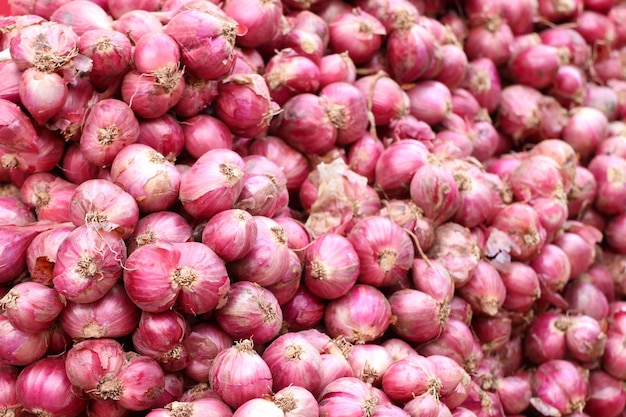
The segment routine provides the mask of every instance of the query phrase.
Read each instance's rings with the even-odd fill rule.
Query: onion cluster
[[[0,415],[60,417],[300,416],[387,417],[623,416],[626,408],[626,41],[626,3],[616,0],[350,0],[228,0],[219,4],[206,0],[12,0],[0,26]]]

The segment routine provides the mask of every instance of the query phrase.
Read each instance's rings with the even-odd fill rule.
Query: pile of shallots
[[[517,417],[521,416],[626,417],[626,55],[626,1],[611,0],[157,0],[10,0],[11,16],[0,16],[0,417]]]

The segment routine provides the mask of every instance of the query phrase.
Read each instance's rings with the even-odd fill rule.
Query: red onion
[[[608,374],[600,370],[595,370],[590,373],[589,378],[589,391],[584,411],[590,415],[601,415],[609,417],[617,417],[626,405],[626,394],[624,391],[622,382],[614,378]]]
[[[506,288],[497,270],[491,264],[480,260],[473,274],[467,283],[459,289],[460,295],[468,301],[475,312],[494,316],[505,301],[506,293]]]
[[[514,36],[511,28],[505,20],[495,17],[480,25],[475,26],[470,29],[465,40],[465,50],[469,59],[472,60],[480,58],[488,58],[492,60],[496,66],[500,66],[506,63],[511,55],[511,45],[513,42]]]
[[[92,179],[84,182],[77,187],[70,202],[70,217],[73,223],[77,226],[85,225],[92,228],[114,233],[126,239],[133,233],[138,221],[138,207],[133,197],[118,186],[106,180],[100,179]]]
[[[611,315],[612,321],[608,329],[605,350],[604,354],[602,358],[602,363],[605,371],[615,378],[622,378],[626,373],[623,360],[624,354],[625,325],[624,320],[626,316],[622,310],[618,309]]]
[[[542,286],[542,298],[547,293],[560,291],[566,285],[570,278],[571,267],[567,256],[565,252],[557,246],[552,244],[546,244],[535,258],[531,261],[530,265],[536,272]]]
[[[184,89],[180,98],[173,108],[174,112],[181,117],[191,117],[196,115],[214,101],[218,94],[218,81],[214,80],[208,80],[187,74],[185,74],[184,81]]]
[[[147,74],[136,71],[129,71],[124,77],[121,84],[121,90],[122,98],[137,116],[148,118],[156,118],[162,116],[179,101],[182,96],[185,87],[183,75],[183,72],[174,67],[166,67]]]
[[[131,44],[128,37],[116,30],[104,29],[97,29],[85,32],[81,36],[78,45],[80,53],[88,57],[92,60],[92,69],[90,73],[99,76],[112,76],[120,74],[127,70],[133,54]]]
[[[401,118],[408,114],[410,105],[409,98],[396,81],[381,72],[375,75],[366,76],[358,79],[355,84],[361,91],[366,98],[368,103],[368,109],[372,112],[376,126],[389,124],[392,120]]]
[[[164,31],[175,40],[181,46],[181,62],[191,74],[204,79],[217,79],[229,73],[235,60],[233,50],[236,36],[246,33],[237,23],[226,16],[199,10],[183,10],[170,19]],[[206,57],[212,57],[207,61]]]
[[[431,125],[434,125],[443,121],[450,114],[452,107],[450,90],[443,84],[437,81],[422,81],[407,91],[410,101],[410,111],[413,116]]]
[[[0,166],[9,171],[9,175],[23,175],[27,173],[49,171],[60,161],[63,151],[62,138],[55,132],[42,128],[35,128],[28,116],[14,104],[6,100],[0,100],[0,107],[2,111],[0,122]],[[19,185],[24,181],[23,177],[21,180],[16,178],[11,181]]]
[[[136,328],[140,318],[140,311],[128,297],[122,285],[116,285],[97,301],[90,303],[80,303],[68,302],[58,319],[64,331],[72,338],[76,339],[113,337],[121,337],[129,335]],[[121,310],[125,314],[118,314]]]
[[[326,48],[326,44],[320,35],[307,29],[294,27],[293,29],[284,34],[282,41],[282,47],[292,49],[300,55],[310,60],[318,65]]]
[[[268,366],[263,360],[260,355],[253,350],[253,344],[251,340],[243,340],[232,347],[221,351],[214,359],[209,372],[209,382],[214,391],[221,397],[224,402],[233,408],[237,408],[247,401],[253,398],[259,398],[271,392],[272,382],[272,375]]]
[[[39,125],[43,125],[55,114],[60,111],[67,98],[68,92],[67,88],[61,76],[56,73],[47,73],[34,68],[28,68],[23,72],[19,86],[19,96],[22,104]]]
[[[324,101],[327,113],[337,130],[337,143],[341,145],[352,143],[359,139],[364,133],[368,123],[367,102],[365,97],[360,90],[355,87],[351,84],[343,82],[329,84],[321,89],[320,96]]]
[[[435,238],[434,226],[431,221],[425,218],[421,209],[414,203],[410,200],[391,200],[385,204],[387,205],[378,213],[382,216],[388,217],[401,227],[413,233],[412,237],[417,239],[416,245],[424,251],[428,251],[433,245]]]
[[[409,401],[413,398],[427,392],[434,396],[438,395],[441,388],[441,381],[437,378],[435,365],[423,356],[416,355],[404,358],[397,361],[390,365],[382,379],[382,386],[385,393],[393,400],[400,403],[405,403]]]
[[[588,84],[587,87],[585,96],[582,104],[585,106],[597,109],[604,113],[604,114],[610,122],[618,116],[619,104],[619,98],[616,91],[612,88],[605,86],[597,86],[593,84]]]
[[[50,286],[52,284],[54,264],[56,263],[57,255],[59,247],[68,235],[74,230],[74,226],[61,226],[48,231],[41,232],[33,239],[26,252],[26,261],[30,276],[33,281]]]
[[[22,331],[35,333],[48,328],[55,322],[57,317],[61,312],[64,306],[64,301],[57,291],[42,284],[35,282],[22,282],[12,287],[6,295],[0,299],[0,304],[5,311],[6,316],[13,327]]]
[[[26,411],[54,417],[64,416],[73,417],[78,416],[85,408],[88,402],[73,393],[71,384],[65,373],[65,360],[61,357],[48,357],[40,360],[24,368],[17,379],[17,394],[20,401]],[[40,383],[46,380],[46,386]]]
[[[259,136],[266,132],[272,117],[277,113],[278,105],[271,100],[269,90],[264,78],[257,74],[249,74],[245,75],[235,74],[223,80],[219,87],[219,94],[215,100],[216,113],[234,134],[247,137]]]
[[[567,331],[569,324],[568,318],[553,312],[547,312],[540,315],[535,318],[530,325],[527,332],[524,348],[527,356],[532,362],[539,364],[555,359],[560,359],[564,357],[566,350],[566,343],[565,332]]]
[[[70,221],[69,207],[70,201],[77,186],[50,173],[35,173],[27,178],[22,185],[21,190],[21,194],[22,200],[30,206],[35,208],[39,220],[48,220],[62,223]]]
[[[434,52],[438,43],[431,32],[422,26],[417,24],[412,24],[397,30],[392,31],[387,38],[387,51],[386,55],[391,74],[396,81],[401,84],[412,82],[416,80],[425,73],[434,57]]]
[[[247,337],[253,337],[257,343],[264,343],[272,339],[279,333],[282,322],[282,312],[276,298],[270,291],[263,288],[257,284],[246,281],[242,281],[232,284],[226,303],[215,311],[216,320],[229,335],[235,339]]]
[[[558,69],[553,79],[553,85],[549,92],[561,102],[565,101],[565,103],[578,104],[582,103],[585,93],[586,87],[584,74],[582,72],[578,67],[571,65],[561,65]]]
[[[312,237],[310,232],[302,222],[291,217],[276,217],[274,220],[284,229],[287,236],[287,246],[295,252],[302,261],[305,257],[304,249],[308,246],[311,241]]]
[[[260,412],[267,416],[288,417],[294,416],[305,417],[315,417],[319,415],[318,405],[316,399],[310,392],[303,388],[298,386],[290,386],[280,390],[271,396],[250,400],[237,409],[233,417],[243,417]]]
[[[302,336],[295,333],[289,333],[280,336],[269,345],[265,350],[262,356],[272,372],[274,390],[280,390],[288,386],[294,385],[302,387],[312,392],[317,390],[321,381],[323,372],[322,363],[319,351]]]
[[[397,361],[408,356],[417,354],[413,347],[403,340],[398,338],[392,338],[388,339],[381,343],[381,346],[388,350],[392,358],[393,362]]]
[[[433,246],[427,255],[442,263],[452,277],[457,288],[466,284],[472,275],[481,257],[480,249],[472,237],[469,229],[448,221],[435,229],[436,236]]]
[[[469,374],[456,362],[452,359],[445,356],[437,355],[432,355],[425,358],[434,365],[436,377],[441,383],[439,391],[443,403],[451,409],[455,409],[463,403],[469,394],[471,379]]]
[[[338,53],[346,51],[354,63],[361,64],[369,61],[380,47],[383,40],[387,32],[384,26],[377,18],[362,10],[356,9],[351,13],[345,13],[340,15],[329,24],[330,40],[329,46],[333,52]]]
[[[313,328],[321,322],[324,316],[325,308],[326,304],[322,299],[316,296],[304,286],[299,286],[294,295],[285,303],[281,306],[283,314],[284,323],[289,330],[296,331]]]
[[[112,28],[121,33],[125,34],[131,41],[136,43],[144,34],[151,32],[156,32],[162,30],[163,26],[156,15],[145,10],[129,10],[112,22]]]
[[[614,43],[616,35],[615,26],[611,20],[606,15],[589,10],[584,10],[579,14],[575,20],[576,26],[575,30],[583,36],[587,43],[593,45],[597,43],[611,46]]]
[[[626,160],[618,156],[612,155],[596,155],[590,162],[588,166],[589,171],[593,174],[598,184],[597,193],[597,197],[595,201],[595,205],[598,210],[604,214],[619,214],[622,210],[617,207],[623,207],[623,202],[626,201],[626,190],[623,186],[622,172],[626,167]]]
[[[41,22],[38,24],[28,25],[21,28],[18,34],[11,39],[10,48],[11,57],[21,71],[34,67],[45,72],[54,72],[70,62],[77,55],[78,39],[77,34],[68,26],[52,22]]]
[[[74,1],[63,4],[54,11],[50,17],[51,21],[63,24],[70,26],[77,35],[81,36],[86,32],[90,30],[103,29],[111,29],[112,19],[103,8],[93,2],[85,0],[78,0],[78,4]]]
[[[188,327],[184,317],[179,313],[171,310],[159,313],[151,313],[143,311],[137,328],[132,335],[133,345],[136,351],[141,354],[155,359],[161,366],[164,370],[172,372],[180,371],[186,367],[188,360],[188,352],[181,342],[186,338]]]
[[[522,413],[529,407],[532,394],[531,388],[532,374],[527,371],[522,371],[513,375],[502,378],[497,381],[497,387],[496,391],[501,400],[504,411],[507,415],[511,414]]]
[[[469,62],[467,69],[465,78],[460,87],[464,88],[471,92],[476,98],[482,107],[486,108],[488,112],[493,112],[498,106],[501,100],[500,93],[505,91],[501,86],[501,81],[494,63],[488,58],[479,58]]]
[[[383,378],[388,368],[394,361],[389,351],[383,346],[371,344],[357,344],[352,347],[347,358],[351,366],[355,376],[365,382],[380,387]]]
[[[378,400],[371,386],[354,377],[342,377],[328,384],[318,397],[319,403],[319,411],[320,415],[334,415],[338,413],[348,416],[373,416],[375,411]]]
[[[532,306],[535,300],[540,296],[541,292],[539,280],[534,269],[524,263],[518,262],[512,262],[508,265],[499,271],[503,283],[506,289],[506,297],[503,306],[508,309],[523,312],[528,311]]]
[[[98,300],[112,288],[121,276],[126,258],[126,245],[120,236],[116,233],[98,230],[84,225],[78,227],[68,235],[59,247],[53,274],[53,281],[55,289],[68,300],[83,303],[88,303]]]
[[[278,34],[280,27],[280,20],[283,10],[282,3],[278,1],[265,2],[240,0],[229,0],[223,7],[224,12],[230,17],[237,21],[238,24],[247,28],[248,33],[237,39],[237,43],[243,46],[252,48],[260,46],[269,42]]]
[[[137,71],[143,74],[157,75],[168,70],[176,70],[180,59],[180,50],[178,44],[168,35],[162,32],[151,32],[142,36],[136,43],[133,52],[133,59],[134,65]]]
[[[23,197],[20,199],[16,196],[0,196],[0,223],[22,226],[36,221],[36,219],[33,213],[30,209],[23,201],[28,201],[28,199]],[[24,190],[23,184],[20,193]]]
[[[376,184],[382,188],[385,192],[394,195],[400,194],[405,195],[410,186],[411,180],[418,169],[427,162],[429,153],[427,148],[422,142],[411,139],[407,139],[393,143],[384,150],[383,150],[375,164],[375,176]],[[391,166],[393,171],[389,172]]]
[[[442,83],[452,90],[458,87],[464,80],[469,62],[467,56],[461,48],[453,44],[446,44],[441,47],[443,66],[440,72],[434,79]]]
[[[322,87],[335,82],[343,82],[354,83],[356,79],[356,66],[346,51],[338,54],[330,54],[323,56],[318,64],[319,72],[319,86]]]
[[[198,218],[207,219],[221,211],[231,208],[236,201],[243,187],[244,161],[237,153],[227,149],[215,149],[207,152],[198,159],[189,170],[182,175],[179,197],[186,211]]]
[[[384,151],[384,145],[379,139],[375,138],[369,133],[365,132],[358,140],[353,143],[349,150],[348,157],[348,163],[351,170],[367,178],[369,183],[373,183],[375,176],[375,168],[379,157]]]
[[[192,240],[191,226],[187,223],[183,217],[173,212],[164,211],[155,213],[148,214],[140,219],[128,243],[128,252],[129,254],[141,246],[160,241],[171,243],[182,243]]]
[[[16,329],[11,323],[6,315],[0,315],[0,361],[4,364],[19,366],[23,366],[31,364],[44,356],[47,352],[50,334],[47,330],[28,332]]]
[[[22,406],[17,396],[16,387],[16,383],[19,372],[18,368],[8,365],[2,365],[0,368],[0,386],[2,387],[0,390],[0,409],[9,416],[9,413],[15,413],[12,415],[19,417],[21,408]]]
[[[592,204],[596,197],[597,182],[592,173],[586,168],[580,166],[576,166],[574,183],[572,189],[568,195],[568,212],[570,216],[577,216],[581,214]]]
[[[254,241],[250,250],[240,259],[230,265],[229,270],[232,276],[238,279],[245,279],[256,283],[263,286],[268,286],[276,283],[284,277],[288,270],[289,266],[289,249],[287,245],[287,238],[285,234],[285,230],[273,220],[262,216],[254,216],[254,221],[257,226],[257,237]],[[254,275],[250,275],[251,271],[255,271]]]
[[[469,326],[471,323],[473,316],[473,312],[471,307],[468,302],[459,296],[455,295],[449,304],[450,306],[450,312],[449,319],[454,319],[462,322]]]
[[[439,401],[436,395],[426,392],[413,398],[409,401],[405,403],[403,410],[411,417],[428,417],[451,416],[449,409],[447,414],[441,408],[446,406]]]
[[[449,313],[449,308],[446,303],[438,301],[429,295],[420,291],[412,289],[403,289],[393,293],[389,298],[389,303],[391,307],[391,313],[398,318],[392,324],[393,330],[403,339],[415,342],[424,342],[435,338],[441,333],[447,322]]]
[[[134,251],[129,257],[125,265],[124,282],[128,294],[135,304],[144,310],[151,312],[159,312],[167,310],[176,304],[185,312],[191,314],[204,314],[223,304],[229,287],[229,280],[223,261],[207,246],[196,242],[174,243],[157,242],[153,244],[143,246]]]
[[[465,369],[468,373],[473,374],[477,369],[483,358],[483,353],[479,343],[475,340],[473,335],[467,324],[459,320],[450,318],[445,325],[435,341],[433,340],[419,348],[419,353],[426,356],[439,355],[450,357]]]
[[[185,375],[195,380],[200,381],[208,380],[209,370],[213,360],[219,352],[232,346],[233,340],[222,330],[216,324],[210,323],[199,323],[191,328],[191,330],[187,336],[183,341],[183,346],[189,355],[187,365],[184,370]]]
[[[8,283],[21,275],[26,269],[26,252],[28,247],[34,238],[40,233],[47,230],[52,229],[52,224],[40,222],[21,226],[5,225],[0,229],[0,259],[4,260],[3,264],[0,264],[0,283]]]
[[[475,172],[465,169],[468,167],[461,165],[451,167],[454,179],[458,187],[461,201],[460,205],[453,217],[452,220],[466,227],[474,227],[484,222],[494,210],[493,191],[491,184],[485,178],[483,172],[479,171]]]
[[[309,166],[308,162],[302,154],[291,147],[277,137],[269,136],[256,139],[250,146],[250,153],[263,156],[273,162],[281,168],[287,180],[286,186],[289,191],[294,191],[299,190],[302,183],[308,175],[309,170]]]
[[[119,399],[114,397],[120,394],[120,381],[116,379],[125,361],[125,352],[121,344],[113,339],[99,339],[85,340],[76,344],[68,351],[65,364],[66,374],[71,383],[78,388],[87,392],[93,398],[102,400]]]
[[[588,280],[588,275],[583,275],[566,286],[564,293],[564,297],[568,304],[568,310],[574,313],[583,314],[591,317],[597,320],[602,320],[608,317],[609,311],[609,303],[606,296],[601,289]]]
[[[443,303],[449,303],[452,299],[454,295],[454,282],[451,276],[445,267],[440,263],[436,261],[428,261],[416,258],[413,262],[412,273],[412,281],[416,289],[429,295],[438,302]]]
[[[323,153],[329,151],[335,143],[337,136],[337,129],[333,124],[330,116],[327,111],[327,107],[321,98],[311,93],[303,93],[293,97],[284,104],[282,113],[278,115],[274,129],[278,135],[290,145],[303,152],[310,153]]]
[[[583,0],[575,0],[567,2],[556,2],[549,0],[540,0],[538,3],[538,11],[540,15],[548,21],[553,23],[557,23],[575,18],[583,11]]]
[[[411,265],[414,254],[413,246],[409,237],[402,228],[387,218],[380,216],[372,216],[360,220],[351,230],[348,237],[358,255],[360,263],[359,282],[376,286],[387,286],[398,282],[402,277],[406,276],[407,272]]]
[[[253,217],[247,212],[239,209],[233,209],[220,212],[210,219],[204,227],[202,235],[202,242],[214,250],[225,262],[228,262],[239,259],[246,255],[253,248],[257,235],[257,225],[254,221]]]
[[[99,167],[89,162],[80,149],[79,144],[72,144],[67,147],[61,163],[61,167],[64,177],[68,180],[76,184],[79,184],[88,180],[94,179],[98,176],[100,169]]]
[[[431,220],[437,226],[451,218],[460,206],[461,201],[458,187],[451,173],[443,167],[433,163],[426,163],[416,170],[410,185],[411,198],[419,207],[423,209],[426,217]]]
[[[570,323],[566,333],[566,343],[569,353],[577,360],[581,362],[591,362],[597,360],[603,355],[607,338],[599,321],[589,316],[580,315],[570,317]]]
[[[347,294],[337,299],[330,301],[327,305],[324,319],[328,334],[333,337],[343,336],[348,341],[352,343],[366,343],[378,339],[389,327],[392,317],[392,312],[390,304],[381,292],[372,286],[359,284],[352,287]]]
[[[281,307],[285,305],[288,301],[292,299],[299,288],[301,283],[302,273],[303,268],[301,259],[295,251],[289,249],[288,261],[289,265],[286,273],[280,278],[278,282],[267,287],[267,289],[273,293]]]
[[[330,233],[317,237],[306,250],[305,269],[304,281],[307,287],[313,294],[326,299],[336,299],[348,293],[355,283],[359,276],[360,268],[359,257],[357,252],[349,240],[339,234]]]
[[[559,413],[567,415],[584,408],[588,391],[588,387],[582,372],[577,366],[570,362],[562,360],[553,360],[540,365],[536,370],[533,382],[533,398],[530,399],[532,405],[543,414],[550,414]]]
[[[132,410],[144,410],[152,407],[164,389],[165,381],[163,372],[155,360],[132,352],[124,352],[122,346],[113,339],[95,339],[81,342],[73,346],[66,360],[65,367],[68,378],[72,383],[90,394],[93,398],[116,401],[124,408]],[[86,364],[91,365],[92,369],[85,373],[83,368]]]
[[[137,141],[139,134],[139,124],[130,107],[122,101],[114,99],[106,99],[98,102],[92,107],[84,122],[80,143],[80,148],[87,161],[99,166],[109,166],[118,152],[124,147]]]
[[[537,255],[545,243],[546,234],[545,230],[539,223],[539,219],[536,211],[529,205],[522,203],[513,203],[502,210],[498,213],[492,223],[493,228],[505,233],[502,237],[499,233],[495,235],[493,229],[490,238],[494,236],[494,240],[495,248],[502,251],[509,252],[513,260],[525,261],[530,259]]]
[[[512,325],[513,319],[506,311],[501,311],[492,317],[481,315],[474,316],[472,323],[472,327],[477,337],[482,344],[483,350],[486,352],[500,351],[510,341],[512,333]]]
[[[245,165],[244,186],[235,207],[240,209],[244,209],[256,216],[274,217],[279,212],[283,210],[287,207],[289,197],[286,185],[287,181],[281,168],[276,164],[263,156],[257,155],[249,155],[244,158]]]
[[[267,83],[271,97],[277,104],[282,105],[291,98],[300,93],[314,93],[320,88],[320,71],[318,67],[314,62],[307,58],[299,55],[291,49],[284,49],[280,51],[269,60],[264,72],[263,76]]]
[[[180,184],[180,174],[173,164],[161,154],[147,145],[139,144],[131,144],[120,151],[115,157],[111,165],[111,176],[114,183],[118,185],[136,199],[138,208],[145,214],[168,209],[175,203],[178,197]]]
[[[605,139],[608,126],[608,121],[605,115],[600,111],[593,108],[581,107],[574,112],[563,129],[562,139],[571,145],[577,152],[582,160],[588,160],[593,154],[598,144]]]
[[[547,87],[552,83],[560,66],[569,63],[569,50],[565,48],[558,48],[551,46],[540,44],[530,46],[511,57],[508,63],[508,68],[511,75],[516,82],[539,89]]]

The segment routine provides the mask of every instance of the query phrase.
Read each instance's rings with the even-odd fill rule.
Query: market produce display
[[[626,2],[613,0],[253,0],[10,0],[8,13],[0,21],[0,417],[414,417],[626,417]]]

